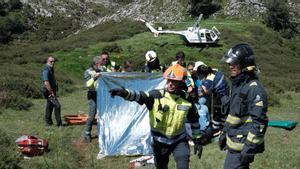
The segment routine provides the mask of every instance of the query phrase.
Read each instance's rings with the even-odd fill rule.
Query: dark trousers
[[[221,96],[216,94],[213,94],[211,100],[211,110],[208,111],[212,112],[213,117],[212,118],[212,125],[214,129],[221,129],[223,128],[223,124],[225,121],[228,113],[223,111],[223,106],[224,106],[222,102],[221,101]]]
[[[87,101],[89,101],[89,111],[87,123],[85,131],[85,137],[91,137],[91,133],[93,124],[97,110],[96,98],[94,97],[95,98],[91,98]]]
[[[61,116],[61,107],[59,102],[57,98],[53,97],[51,97],[47,98],[47,100],[45,113],[45,117],[46,125],[52,125],[53,123],[52,118],[52,114],[54,108],[54,110],[55,116],[57,124],[57,126],[61,126],[62,125]]]
[[[228,151],[227,154],[224,165],[224,169],[249,169],[249,164],[242,164],[241,159],[241,153],[237,152],[234,152]]]
[[[157,169],[167,169],[168,167],[169,157],[171,153],[173,154],[176,164],[176,168],[179,169],[189,169],[189,165],[190,149],[187,141],[183,140],[185,141],[181,141],[175,144],[169,145],[157,142],[158,141],[154,141],[153,145],[154,157],[155,161],[155,165]]]

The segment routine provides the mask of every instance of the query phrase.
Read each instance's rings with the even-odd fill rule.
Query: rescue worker
[[[176,164],[177,169],[189,169],[189,163],[190,151],[188,141],[188,134],[185,128],[185,123],[187,122],[191,123],[191,127],[195,146],[194,151],[200,158],[202,153],[202,146],[198,120],[199,117],[193,104],[186,100],[185,93],[180,89],[185,85],[184,80],[186,77],[186,69],[179,65],[170,66],[165,72],[163,77],[167,79],[166,88],[161,90],[152,90],[148,92],[140,91],[133,91],[122,88],[116,88],[109,91],[112,97],[119,96],[130,101],[135,101],[141,105],[145,104],[149,111],[150,119],[151,133],[153,140],[153,149],[156,169],[164,169],[168,168],[169,157],[171,153],[173,154]]]
[[[201,132],[204,133],[211,134],[211,131],[207,131],[210,129],[210,115],[209,110],[207,106],[207,101],[209,96],[203,92],[202,84],[205,79],[201,79],[204,77],[199,77],[197,73],[197,69],[199,65],[204,64],[203,62],[199,61],[197,61],[192,68],[190,65],[190,68],[188,67],[191,72],[193,80],[194,80],[195,87],[198,97],[198,101],[196,105],[198,109],[198,113],[200,117],[199,119],[200,127]]]
[[[134,65],[132,61],[128,60],[126,60],[125,62],[124,60],[122,72],[133,72]]]
[[[104,52],[99,55],[101,56],[96,56],[94,57],[90,67],[85,71],[84,76],[85,86],[88,88],[87,97],[89,104],[89,111],[87,123],[86,128],[84,134],[84,138],[85,142],[91,142],[92,138],[91,135],[92,127],[95,117],[97,110],[97,95],[96,90],[98,81],[96,80],[101,76],[101,72],[106,72],[111,71],[113,70],[109,69],[111,67],[106,67],[109,61],[109,57],[108,53]]]
[[[151,72],[149,73],[158,72],[165,72],[166,68],[164,65],[160,64],[159,58],[157,57],[157,53],[155,51],[151,50],[150,50],[148,51],[147,51],[145,55],[146,61],[146,63],[142,69],[142,72]]]
[[[187,77],[185,81],[186,83],[186,91],[191,95],[193,95],[196,93],[192,90],[195,88],[194,80],[193,82],[192,76],[189,71],[187,73]],[[176,53],[176,61],[173,61],[171,64],[171,66],[178,64],[184,67],[186,66],[185,59],[185,53],[182,51],[180,51]],[[195,96],[191,96],[193,97]]]
[[[61,106],[57,98],[57,95],[58,87],[55,76],[54,71],[55,58],[52,56],[48,56],[46,65],[42,72],[42,80],[43,82],[42,87],[42,91],[45,99],[47,99],[45,114],[46,127],[48,128],[53,124],[52,117],[53,108],[54,110],[57,128],[62,126],[61,113]]]
[[[255,153],[262,153],[264,150],[264,137],[268,123],[267,112],[268,105],[266,92],[259,81],[256,71],[255,57],[252,48],[247,44],[237,44],[229,50],[222,60],[228,64],[230,69],[232,84],[231,94],[229,103],[229,114],[226,120],[223,132],[219,139],[220,147],[223,151],[226,146],[228,150],[224,165],[224,169],[248,169],[250,164],[254,159]]]
[[[217,136],[221,133],[224,121],[225,121],[227,114],[221,109],[224,105],[226,100],[228,100],[228,98],[229,88],[226,80],[224,75],[221,71],[217,69],[213,69],[209,66],[202,62],[198,62],[198,65],[195,66],[195,70],[197,70],[197,73],[200,79],[204,79],[202,84],[203,94],[209,95],[210,96],[209,101],[210,101],[209,112],[212,112],[213,116],[212,121],[212,134],[213,136]]]
[[[110,58],[109,53],[105,51],[100,54],[102,55],[107,55],[108,60],[107,61],[105,65],[101,67],[103,68],[102,69],[106,71],[107,72],[120,72],[121,70],[121,66],[116,63],[115,61],[111,61]]]
[[[185,53],[182,51],[180,51],[176,53],[176,61],[174,61],[170,64],[173,65],[178,64],[184,67],[186,66],[185,59]]]

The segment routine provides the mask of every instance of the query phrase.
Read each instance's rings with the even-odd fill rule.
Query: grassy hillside
[[[92,58],[104,49],[110,50],[112,59],[122,64],[124,60],[129,59],[133,60],[138,69],[144,62],[144,53],[151,48],[157,51],[162,62],[167,65],[175,58],[175,53],[181,50],[186,53],[188,61],[194,61],[201,60],[214,67],[220,68],[225,72],[229,72],[222,67],[219,61],[223,54],[234,44],[241,42],[247,42],[254,46],[254,49],[257,55],[257,61],[262,73],[261,77],[269,92],[271,104],[279,104],[279,95],[286,91],[294,91],[299,92],[299,62],[300,41],[298,36],[293,39],[289,40],[282,38],[280,34],[269,29],[257,22],[249,22],[238,20],[210,19],[202,21],[201,26],[206,27],[211,27],[215,24],[222,33],[219,46],[215,47],[205,48],[200,52],[198,47],[187,47],[179,36],[171,35],[167,35],[156,38],[151,34],[141,22],[135,22],[126,20],[121,22],[108,22],[94,28],[60,40],[43,42],[29,41],[15,41],[7,45],[0,45],[0,72],[4,75],[0,77],[0,92],[2,96],[0,99],[0,107],[10,107],[19,110],[24,110],[29,109],[32,104],[28,98],[40,98],[40,73],[47,55],[52,54],[57,55],[58,59],[56,70],[61,94],[74,91],[75,84],[81,83],[83,70],[87,68]],[[191,22],[186,22],[177,24],[169,24],[164,26],[170,29],[182,30],[194,24]],[[292,82],[288,79],[294,79]]]
[[[136,66],[136,70],[139,70],[140,66],[144,64],[144,54],[147,50],[152,49],[156,50],[162,63],[169,65],[175,58],[175,54],[181,50],[185,52],[187,56],[186,61],[196,61],[201,60],[209,65],[222,69],[226,74],[228,71],[225,65],[220,64],[220,60],[226,51],[232,46],[237,43],[246,42],[253,46],[257,56],[257,63],[261,71],[260,76],[270,95],[270,100],[271,104],[279,104],[280,95],[286,91],[291,91],[300,92],[300,67],[298,66],[300,62],[299,53],[300,55],[300,42],[299,37],[289,40],[282,38],[279,33],[273,31],[267,28],[263,25],[257,22],[252,22],[229,20],[207,20],[202,22],[201,26],[210,28],[215,24],[222,34],[219,46],[206,48],[199,52],[200,48],[194,47],[187,47],[178,35],[162,35],[156,38],[149,32],[138,34],[128,39],[119,40],[111,42],[102,42],[92,45],[87,48],[77,48],[71,52],[58,51],[54,53],[63,61],[56,65],[62,69],[66,69],[74,74],[81,75],[84,70],[88,65],[91,59],[102,50],[107,48],[112,50],[111,55],[112,59],[122,64],[124,60],[132,60]],[[182,30],[193,24],[193,22],[174,25],[168,25],[168,29]],[[288,79],[294,79],[293,81]]]
[[[110,42],[119,39],[129,38],[135,34],[146,30],[144,26],[140,23],[132,21],[125,20],[121,22],[109,22],[72,36],[56,41],[15,41],[5,45],[0,45],[0,71],[1,75],[0,80],[0,108],[7,108],[9,107],[18,110],[28,110],[32,104],[29,98],[41,98],[40,85],[41,85],[40,74],[46,60],[46,57],[56,51],[64,51],[71,55],[76,52],[76,48],[87,48],[89,45],[97,43],[100,41],[105,42]],[[70,62],[57,61],[61,64],[63,63],[67,65],[66,67],[55,69],[58,80],[60,95],[74,90],[76,83],[80,83],[82,79],[82,72],[73,73],[75,69],[86,67],[87,64],[83,64],[77,60]],[[90,59],[85,59],[84,63],[89,63]],[[74,61],[76,65],[71,65]]]

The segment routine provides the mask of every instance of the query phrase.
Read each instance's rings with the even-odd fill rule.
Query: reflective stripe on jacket
[[[225,123],[225,127],[224,132],[226,132],[227,140],[227,145],[229,149],[237,151],[243,151],[243,153],[253,154],[263,152],[264,150],[264,135],[266,131],[268,120],[267,115],[266,117],[268,103],[267,102],[267,95],[263,87],[255,77],[249,76],[245,76],[247,77],[232,86],[232,91],[230,101],[230,111]]]
[[[125,99],[138,102],[140,104],[146,104],[146,105],[150,112],[149,114],[150,118],[151,134],[155,140],[167,144],[172,144],[177,142],[188,137],[185,127],[185,123],[187,122],[191,123],[191,127],[192,131],[194,137],[200,138],[200,133],[198,119],[199,117],[194,106],[183,97],[183,95],[177,94],[172,94],[167,92],[163,90],[153,90],[149,92],[135,91],[129,91],[129,95]]]
[[[86,87],[90,90],[88,91],[95,91],[95,88],[96,90],[98,84],[96,83],[98,83],[96,79],[94,79],[96,72],[93,68],[90,68],[86,70],[84,74],[84,79]]]

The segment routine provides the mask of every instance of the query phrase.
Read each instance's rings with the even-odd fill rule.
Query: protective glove
[[[226,134],[224,133],[222,133],[219,138],[219,147],[221,151],[227,150],[226,149]]]
[[[254,154],[240,154],[242,155],[241,158],[241,163],[244,164],[248,165],[249,164],[253,162],[254,160]]]
[[[128,91],[123,87],[121,88],[117,88],[109,90],[111,97],[114,98],[115,96],[119,96],[124,98],[128,95]]]
[[[194,142],[194,154],[197,154],[199,159],[201,159],[203,149],[203,145],[202,145],[200,140],[199,139],[195,139]]]

